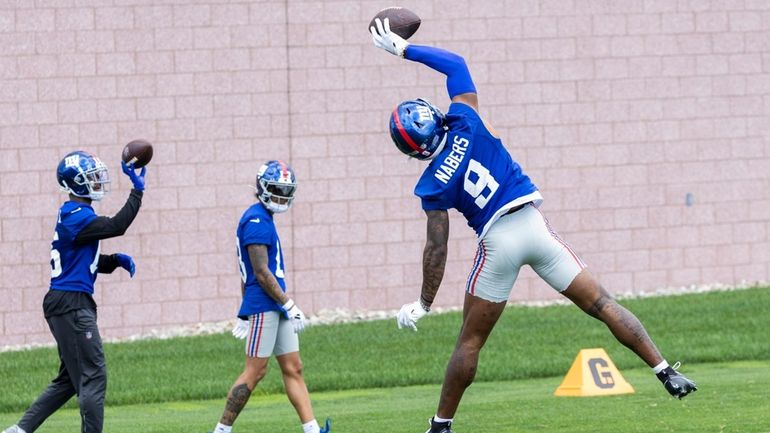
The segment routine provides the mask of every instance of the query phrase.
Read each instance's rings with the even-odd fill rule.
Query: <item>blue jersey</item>
[[[493,136],[484,125],[481,118],[472,107],[462,103],[452,103],[445,119],[449,128],[446,146],[429,164],[415,187],[415,194],[422,199],[423,210],[445,210],[454,208],[464,215],[470,227],[474,229],[479,238],[483,238],[490,226],[503,214],[513,207],[529,202],[541,203],[542,197],[536,187],[511,157],[499,138]]]
[[[51,249],[51,278],[50,289],[54,290],[93,293],[99,258],[100,242],[96,240],[80,245],[75,244],[75,239],[79,232],[96,218],[96,214],[90,205],[73,201],[67,201],[60,208]]]
[[[280,310],[281,306],[264,291],[257,280],[248,255],[247,246],[255,244],[263,245],[267,247],[269,269],[279,283],[281,288],[285,293],[285,274],[283,268],[283,260],[280,242],[273,220],[272,215],[259,201],[246,210],[241,218],[236,232],[237,252],[242,280],[245,286],[245,291],[238,316],[247,316],[267,311]]]

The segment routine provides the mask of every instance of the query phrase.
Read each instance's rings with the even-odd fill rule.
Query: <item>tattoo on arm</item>
[[[245,383],[235,385],[232,389],[228,397],[225,409],[220,421],[221,424],[232,426],[234,422],[246,404],[250,396],[251,391]]]
[[[268,251],[266,245],[253,244],[247,246],[248,255],[256,278],[260,285],[268,295],[277,302],[282,305],[288,302],[289,298],[283,291],[277,280],[268,267]]]
[[[428,218],[427,225],[427,235],[426,242],[423,254],[423,281],[421,293],[421,301],[424,305],[429,307],[433,302],[443,278],[446,263],[449,226],[448,212],[445,210],[438,210],[434,211],[425,211]]]

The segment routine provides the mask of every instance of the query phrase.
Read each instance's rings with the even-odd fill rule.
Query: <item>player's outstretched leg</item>
[[[463,322],[454,351],[448,363],[436,417],[432,418],[429,433],[451,433],[451,421],[458,407],[465,390],[474,381],[480,352],[505,307],[506,302],[494,303],[466,293],[463,311]]]
[[[695,383],[683,376],[667,364],[643,326],[636,316],[617,302],[600,284],[597,279],[584,269],[575,278],[563,294],[588,314],[604,322],[616,338],[620,342],[635,353],[653,369],[669,393],[679,398],[683,397],[697,389]]]

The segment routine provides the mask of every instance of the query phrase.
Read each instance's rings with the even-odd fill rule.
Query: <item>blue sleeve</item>
[[[458,95],[466,93],[476,93],[476,89],[464,58],[457,54],[449,51],[429,46],[417,45],[412,44],[408,46],[404,54],[406,59],[422,63],[431,68],[448,76],[446,82],[447,89],[450,99]]]
[[[415,187],[414,192],[416,196],[420,197],[423,210],[446,210],[453,207],[453,202],[446,197],[446,191],[441,184],[433,179],[433,174],[432,166],[429,167],[420,179]]]
[[[451,103],[447,112],[448,117],[450,115],[464,116],[470,120],[475,121],[480,120],[480,117],[476,110],[466,104],[458,102]]]
[[[67,240],[74,241],[74,240],[82,229],[89,225],[97,216],[91,208],[79,208],[80,210],[68,213],[62,216],[61,226],[66,233],[59,233],[60,238],[66,238]]]
[[[274,237],[275,231],[274,227],[269,222],[263,221],[258,222],[248,221],[242,230],[241,242],[244,247],[250,245],[256,244],[265,245],[272,245]]]
[[[440,197],[436,198],[423,197],[421,201],[422,209],[426,211],[437,210],[447,210],[453,207],[449,202]]]

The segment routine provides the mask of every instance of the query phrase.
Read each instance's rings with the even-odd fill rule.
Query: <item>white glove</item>
[[[400,57],[404,57],[404,53],[409,45],[409,43],[401,37],[395,33],[391,32],[389,24],[389,18],[385,18],[384,23],[378,18],[375,18],[376,30],[374,26],[372,26],[370,28],[374,45],[391,53]]]
[[[237,318],[234,328],[232,330],[232,334],[235,338],[240,339],[244,339],[248,334],[250,327],[249,321]]]
[[[421,302],[419,300],[412,303],[406,304],[403,305],[397,315],[397,323],[399,329],[406,328],[410,328],[417,332],[416,322],[430,311],[423,307]]]
[[[282,307],[283,310],[293,326],[295,333],[300,333],[306,326],[307,320],[303,312],[298,308],[293,300],[289,299]]]

